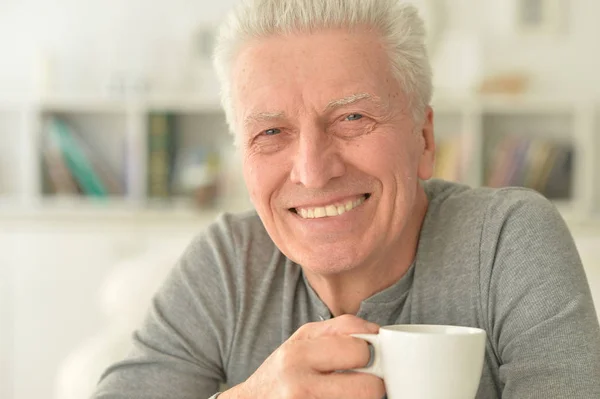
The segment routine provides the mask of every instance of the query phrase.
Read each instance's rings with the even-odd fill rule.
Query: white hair
[[[241,0],[229,14],[221,26],[214,53],[214,63],[221,85],[221,100],[230,130],[234,134],[235,124],[231,85],[231,70],[236,57],[244,44],[251,39],[295,32],[313,32],[320,29],[339,28],[369,27],[380,33],[382,41],[388,48],[392,70],[408,98],[414,120],[419,121],[424,117],[426,106],[430,103],[432,94],[431,69],[425,45],[425,31],[424,24],[415,7],[400,0]]]

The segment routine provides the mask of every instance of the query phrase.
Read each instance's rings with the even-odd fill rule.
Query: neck
[[[344,314],[357,314],[362,301],[391,286],[401,279],[409,269],[415,258],[422,224],[428,207],[428,200],[423,188],[419,185],[413,210],[400,236],[395,242],[394,249],[364,264],[343,273],[332,275],[320,275],[307,272],[306,276],[311,285],[321,299],[328,307],[335,317]]]

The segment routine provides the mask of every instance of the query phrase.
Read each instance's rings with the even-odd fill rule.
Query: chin
[[[298,261],[296,262],[305,270],[316,274],[325,276],[339,274],[353,270],[358,267],[360,263],[355,254],[343,253],[337,253],[334,251],[330,250],[328,251],[313,252],[309,255],[305,253],[304,256],[297,257]]]

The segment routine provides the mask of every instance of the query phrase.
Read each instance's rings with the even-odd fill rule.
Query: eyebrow
[[[281,112],[261,112],[253,114],[247,116],[244,121],[244,125],[247,126],[253,122],[271,121],[283,118],[285,116],[284,112],[280,111]]]
[[[353,104],[362,100],[369,100],[373,101],[377,103],[379,102],[371,95],[367,93],[355,93],[357,94],[352,94],[343,98],[335,100],[329,102],[325,109],[326,111],[336,109],[345,106]]]
[[[363,100],[369,100],[377,105],[381,105],[379,98],[367,93],[356,93],[342,98],[330,101],[325,108],[325,111],[330,111],[342,107],[356,103]],[[248,115],[244,121],[244,126],[248,126],[253,122],[260,122],[277,120],[285,117],[285,113],[282,111],[277,112],[261,112]]]

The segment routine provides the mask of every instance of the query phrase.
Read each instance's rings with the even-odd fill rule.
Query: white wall
[[[600,96],[600,81],[598,74],[600,67],[600,26],[597,22],[597,18],[600,13],[600,2],[596,0],[565,0],[561,2],[565,7],[566,33],[541,37],[516,35],[511,27],[512,0],[482,0],[483,18],[481,18],[484,47],[484,68],[489,71],[508,69],[519,69],[532,71],[534,78],[534,90],[541,92],[551,92],[559,95]]]
[[[0,238],[2,241],[0,244],[0,397],[3,398],[13,399],[14,360],[14,353],[13,349],[14,339],[14,321],[13,290],[13,267],[15,256],[15,240],[10,238],[2,229],[0,232]]]
[[[100,309],[100,289],[110,272],[114,272],[118,263],[152,249],[157,254],[164,252],[180,254],[194,236],[203,228],[204,222],[194,218],[184,220],[173,217],[128,218],[79,217],[23,221],[2,220],[0,236],[0,399],[62,399],[54,397],[58,373],[66,358],[87,342],[88,338],[104,334],[111,327],[106,315]],[[70,383],[75,387],[89,377],[95,382],[99,375],[91,376],[81,369],[81,381],[75,380]],[[178,257],[173,257],[165,268],[172,266]],[[148,274],[152,276],[154,266],[149,264]]]
[[[123,70],[138,71],[147,66],[151,69],[159,67],[163,70],[173,67],[173,62],[182,57],[181,44],[189,41],[191,33],[200,25],[213,23],[219,19],[235,0],[212,1],[206,0],[152,0],[1,0],[0,5],[0,48],[2,52],[2,61],[0,65],[0,90],[5,93],[23,92],[31,87],[40,51],[53,53],[53,69],[56,74],[56,87],[67,91],[80,90],[93,90],[104,83],[110,70]]]
[[[0,93],[22,92],[31,86],[39,50],[51,51],[54,55],[55,86],[64,91],[85,90],[98,90],[105,85],[111,70],[139,71],[147,67],[151,75],[160,69],[171,81],[183,75],[177,61],[185,59],[191,33],[201,24],[211,24],[220,19],[235,0],[212,1],[206,0],[128,0],[3,0],[0,4],[0,48],[3,54],[0,66]],[[593,0],[563,0],[567,7],[568,33],[562,36],[546,38],[525,38],[517,36],[510,30],[511,0],[446,0],[451,6],[449,18],[455,27],[472,29],[482,41],[482,67],[488,71],[521,68],[531,71],[535,77],[534,91],[600,96],[600,83],[596,77],[596,71],[600,70],[600,25],[595,21],[600,12],[600,2]]]

